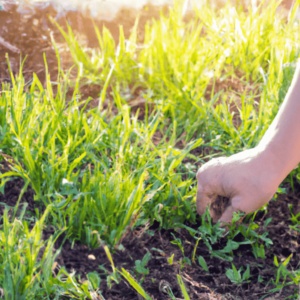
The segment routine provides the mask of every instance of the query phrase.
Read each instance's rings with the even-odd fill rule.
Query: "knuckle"
[[[202,172],[200,168],[197,172],[196,177],[198,179],[198,181],[201,177]]]
[[[211,165],[210,162],[208,162],[206,163],[199,168],[197,173],[196,175],[197,179],[201,179],[200,180],[205,178],[206,177]]]
[[[222,157],[213,158],[211,161],[213,165],[219,165],[227,158],[225,157],[222,156]]]

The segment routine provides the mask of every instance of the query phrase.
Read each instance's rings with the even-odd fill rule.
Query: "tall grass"
[[[166,204],[159,217],[171,215],[176,219],[195,218],[193,211],[193,176],[196,170],[183,163],[186,157],[199,161],[197,157],[188,154],[192,149],[200,145],[229,154],[253,146],[257,143],[275,115],[291,81],[299,50],[298,42],[299,27],[295,21],[295,5],[288,20],[281,19],[275,12],[278,2],[272,1],[266,9],[246,13],[229,4],[217,13],[205,6],[197,12],[195,18],[187,23],[183,22],[178,4],[169,14],[169,18],[163,15],[145,28],[145,39],[142,44],[137,41],[138,18],[128,41],[120,28],[120,38],[117,46],[108,30],[104,28],[102,34],[95,28],[99,41],[99,49],[91,52],[79,45],[69,25],[67,34],[59,27],[69,45],[78,72],[72,96],[66,103],[66,95],[71,83],[70,72],[60,72],[54,92],[45,60],[47,84],[44,88],[35,74],[28,88],[22,76],[22,69],[17,77],[12,79],[11,89],[4,85],[0,100],[1,150],[11,169],[0,177],[21,176],[35,191],[35,200],[41,204],[40,210],[35,209],[38,217],[44,206],[53,203],[55,209],[51,213],[52,223],[61,228],[68,227],[72,236],[86,240],[86,232],[102,228],[106,241],[113,243],[111,237],[117,229],[116,241],[122,236],[133,217],[138,215],[143,206],[143,214],[153,219],[151,212],[159,203]],[[90,99],[80,99],[80,84],[87,82],[97,84],[102,88],[98,108],[85,110]],[[140,121],[137,113],[133,115],[128,100],[128,88],[134,89],[138,86],[143,88],[140,94],[146,101],[144,121]],[[116,113],[101,108],[106,100],[108,85],[112,91],[111,95]],[[190,173],[188,180],[182,182],[181,171]],[[158,143],[153,140],[156,134],[162,137]],[[153,103],[152,109],[148,110],[147,103]],[[177,207],[176,211],[170,211],[170,207]],[[163,223],[168,226],[167,218]]]
[[[11,216],[6,208],[2,219],[3,223],[0,227],[0,287],[1,297],[4,296],[4,299],[18,300],[33,299],[62,299],[63,296],[70,296],[74,299],[92,299],[89,288],[87,283],[79,285],[73,275],[69,275],[62,267],[55,275],[54,272],[57,264],[55,261],[61,250],[54,252],[54,244],[60,233],[57,232],[55,237],[51,236],[48,241],[42,241],[42,232],[45,219],[53,207],[49,205],[45,212],[30,231],[28,222],[23,220],[27,206],[25,204],[19,217],[10,222]]]
[[[2,158],[8,162],[10,170],[0,176],[0,178],[15,176],[22,177],[27,185],[31,185],[35,193],[34,198],[37,203],[36,213],[37,217],[50,204],[54,204],[50,219],[52,224],[58,228],[68,228],[69,237],[85,242],[91,240],[91,233],[97,231],[101,233],[101,239],[113,247],[138,217],[144,202],[151,202],[157,191],[161,191],[162,187],[176,182],[173,188],[177,193],[191,183],[191,179],[180,187],[176,187],[181,178],[174,171],[189,151],[201,143],[201,139],[191,142],[186,149],[180,150],[173,148],[175,140],[155,145],[152,140],[157,130],[163,127],[162,107],[158,107],[148,118],[148,123],[140,122],[136,116],[130,116],[130,109],[116,89],[113,97],[119,113],[110,117],[108,111],[101,111],[97,108],[85,112],[85,105],[78,100],[78,96],[75,92],[66,109],[64,96],[67,88],[63,83],[57,82],[57,94],[54,95],[50,81],[45,89],[35,75],[29,91],[25,86],[21,71],[19,77],[14,79],[12,88],[3,90],[1,97],[2,108],[1,115],[3,126]],[[96,246],[99,242],[94,234],[93,242],[88,244]],[[195,216],[189,207],[189,215]],[[162,200],[155,198],[156,204]]]
[[[115,40],[104,26],[102,34],[95,28],[99,41],[99,49],[91,51],[80,47],[69,25],[67,34],[59,27],[69,45],[75,63],[83,70],[81,79],[86,82],[102,85],[114,65],[111,80],[111,86],[121,85],[124,91],[129,88],[132,92],[138,87],[142,87],[146,100],[153,103],[157,98],[162,102],[165,115],[176,120],[176,137],[185,133],[185,143],[193,136],[202,136],[208,144],[231,154],[238,149],[253,147],[260,139],[276,113],[284,95],[278,92],[285,81],[289,84],[290,77],[286,78],[284,73],[288,64],[295,63],[299,54],[299,28],[296,18],[297,3],[293,7],[287,20],[275,13],[280,1],[271,1],[266,8],[260,8],[245,13],[241,6],[235,7],[230,4],[216,12],[206,5],[196,12],[196,16],[187,23],[183,23],[179,3],[171,10],[168,16],[161,15],[160,19],[146,25],[144,42],[137,42],[137,21],[128,40],[124,39],[124,35],[121,26],[119,44],[115,46]]]
[[[44,88],[35,74],[29,88],[24,81],[21,68],[19,75],[12,79],[11,89],[4,85],[0,100],[1,150],[11,169],[0,177],[21,176],[35,191],[35,200],[42,205],[35,211],[38,217],[44,207],[52,203],[55,209],[51,213],[51,222],[59,228],[68,227],[69,235],[80,240],[89,240],[87,232],[101,231],[106,242],[116,244],[128,227],[132,218],[137,219],[141,209],[146,218],[155,219],[151,211],[161,204],[165,206],[158,217],[164,226],[168,226],[170,217],[182,221],[187,217],[195,221],[193,188],[195,169],[182,162],[187,156],[196,161],[200,159],[188,153],[197,146],[207,147],[225,154],[231,154],[256,144],[275,115],[291,81],[299,50],[298,42],[299,27],[295,21],[295,6],[291,11],[289,19],[284,20],[274,13],[279,3],[272,1],[266,10],[245,12],[229,4],[217,13],[206,6],[196,12],[195,18],[187,23],[183,22],[178,4],[169,14],[169,18],[161,14],[160,19],[146,25],[144,43],[137,42],[138,18],[128,41],[120,28],[120,38],[117,46],[108,30],[104,27],[102,33],[95,27],[99,42],[99,49],[91,52],[79,45],[69,24],[67,34],[59,27],[69,45],[78,72],[71,98],[66,101],[66,95],[71,83],[70,72],[60,71],[54,91],[45,59],[47,84]],[[102,88],[99,105],[93,109],[85,109],[90,99],[80,99],[80,85],[87,82],[97,84]],[[146,102],[144,120],[140,121],[137,113],[133,116],[128,99],[128,89],[134,89],[142,87],[140,95]],[[102,108],[107,96],[108,85],[112,91],[111,95],[116,114]],[[188,172],[188,179],[183,182],[181,172]],[[161,137],[158,143],[154,139],[157,134]]]

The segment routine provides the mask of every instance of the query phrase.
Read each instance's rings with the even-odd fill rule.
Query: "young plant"
[[[292,253],[287,259],[280,264],[278,262],[277,256],[274,256],[274,263],[277,268],[278,266],[276,280],[275,282],[273,278],[270,279],[269,283],[273,283],[276,287],[268,291],[268,293],[273,293],[278,291],[282,291],[283,287],[295,284],[299,286],[300,280],[300,274],[299,270],[291,272],[287,270],[287,266],[289,262],[292,255]],[[299,288],[295,288],[297,289],[294,289],[294,295],[288,297],[287,299],[289,298],[294,299],[298,299],[299,297]],[[292,280],[293,281],[286,282],[286,279],[288,275]],[[283,282],[279,283],[281,277],[283,277]]]
[[[198,259],[199,264],[203,269],[209,273],[209,270],[206,263],[205,259],[201,256],[199,256]]]
[[[172,265],[173,265],[174,256],[174,252],[170,257],[167,258],[169,264]]]
[[[108,247],[106,245],[104,248],[108,258],[111,264],[113,271],[113,275],[110,277],[117,283],[121,282],[120,281],[120,275],[118,275],[118,273],[122,275],[129,283],[144,299],[148,300],[152,300],[152,299],[144,290],[140,284],[141,283],[136,282],[136,281],[123,267],[121,271],[117,270],[114,265],[111,254]],[[149,258],[148,257],[147,255],[145,261]]]
[[[254,214],[251,221],[247,229],[244,224],[239,224],[238,222],[243,214],[233,212],[233,216],[232,223],[228,224],[229,230],[227,237],[229,239],[233,239],[236,235],[240,233],[244,236],[245,240],[244,242],[239,242],[239,244],[251,244],[253,251],[254,256],[257,258],[261,258],[265,259],[265,254],[264,245],[259,243],[258,241],[261,240],[265,243],[268,248],[273,243],[271,239],[267,238],[268,232],[264,232],[261,236],[253,230],[258,228],[259,226],[253,222],[254,218],[255,218],[256,212]],[[265,229],[271,220],[271,217],[265,221],[264,227]]]
[[[191,265],[191,262],[189,258],[185,256],[184,251],[184,249],[182,245],[181,239],[176,237],[172,232],[171,234],[174,238],[174,240],[170,242],[173,243],[171,244],[177,245],[180,249],[182,253],[183,257],[183,259],[182,259],[178,262],[181,266],[181,270],[183,268],[186,263],[190,265]]]
[[[300,227],[299,229],[300,221],[300,212],[296,215],[295,216],[292,212],[292,207],[293,209],[292,203],[290,206],[289,204],[289,209],[292,217],[291,218],[292,223],[293,221],[293,225],[289,225],[289,227],[299,232],[300,232]]]
[[[159,284],[159,291],[163,294],[167,295],[169,297],[173,300],[177,300],[176,299],[173,293],[171,286],[169,282],[165,280],[161,280]]]
[[[104,246],[104,249],[109,260],[111,264],[112,270],[113,271],[111,275],[107,277],[107,281],[108,285],[110,288],[111,290],[111,280],[115,281],[118,285],[120,283],[121,279],[120,275],[118,274],[118,270],[116,269],[112,258],[111,253],[108,247],[106,246]]]
[[[145,291],[141,286],[140,284],[136,282],[134,278],[123,268],[122,267],[122,271],[118,271],[129,283],[144,299],[148,300],[152,300],[152,299]]]
[[[283,284],[285,283],[287,275],[292,279],[294,283],[298,285],[299,283],[298,276],[295,277],[287,270],[287,266],[293,254],[292,254],[282,262],[283,263],[279,265],[278,260],[276,254],[274,257],[274,263],[276,267],[278,267],[277,271],[277,275],[275,283],[277,285],[279,282],[280,277],[283,276],[284,280]]]
[[[140,284],[141,284],[144,282],[145,276],[149,274],[149,269],[144,267],[147,265],[151,258],[151,256],[150,252],[147,252],[143,258],[141,262],[141,260],[137,260],[135,261],[135,265],[134,269],[136,273],[136,276]],[[140,280],[139,277],[142,276],[142,277]]]
[[[231,281],[232,282],[239,285],[243,283],[247,283],[251,281],[246,279],[248,279],[251,277],[250,274],[250,269],[249,264],[247,264],[247,268],[243,275],[241,275],[241,273],[243,269],[243,267],[241,267],[237,272],[237,270],[234,264],[232,262],[232,269],[227,269],[226,274],[226,275]]]
[[[222,250],[213,250],[212,245],[210,244],[214,244],[222,238],[224,237],[224,233],[225,229],[220,227],[220,223],[212,225],[210,216],[209,211],[209,205],[208,205],[205,213],[201,217],[202,225],[196,230],[182,224],[176,224],[176,227],[186,228],[192,236],[197,240],[193,253],[193,262],[195,259],[196,249],[200,240],[202,240],[209,250],[212,256],[218,257],[223,260],[232,261],[233,251],[234,250],[238,249],[239,245],[244,244],[251,244],[252,242],[247,240],[242,242],[236,242],[229,238],[226,245]],[[234,237],[240,231],[236,231],[233,236]]]
[[[54,299],[58,299],[63,296],[71,296],[82,300],[86,298],[92,299],[87,284],[79,285],[73,277],[75,274],[69,274],[62,268],[59,270],[57,275],[52,274],[57,265],[55,261],[60,252],[53,253],[54,249],[54,244],[60,233],[56,234],[56,237],[51,237],[47,242],[42,240],[42,232],[46,216],[47,216],[53,208],[50,204],[38,222],[30,231],[27,222],[22,220],[26,210],[26,205],[24,205],[18,219],[16,217],[11,223],[8,210],[4,211],[2,227],[0,231],[0,283],[5,299],[20,300],[33,299],[44,299],[45,295]]]
[[[254,242],[256,243],[251,244],[252,248],[252,253],[254,254],[255,258],[260,258],[265,259],[265,252],[264,245],[262,244],[258,244],[258,241]]]

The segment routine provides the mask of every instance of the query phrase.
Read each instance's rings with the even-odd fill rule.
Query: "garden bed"
[[[0,298],[16,299],[22,294],[25,299],[85,299],[100,300],[163,299],[299,299],[300,268],[299,263],[300,167],[293,170],[281,185],[269,204],[244,218],[241,224],[236,220],[227,231],[212,223],[207,213],[201,217],[195,211],[197,169],[215,156],[228,156],[256,145],[273,119],[289,87],[300,51],[297,41],[300,29],[294,8],[289,17],[278,18],[274,2],[267,10],[248,17],[249,11],[228,6],[217,12],[208,7],[197,15],[183,20],[178,8],[165,10],[160,17],[158,8],[148,6],[143,8],[139,25],[134,29],[136,14],[123,10],[113,22],[95,21],[95,29],[91,19],[78,12],[70,12],[60,20],[51,6],[25,17],[18,13],[13,5],[10,11],[0,11],[0,80],[2,84],[0,101]],[[20,53],[28,56],[19,74]],[[5,60],[5,52],[9,53],[10,71]],[[122,23],[124,34],[118,28]],[[66,18],[72,26],[65,25]]]
[[[240,274],[244,274],[246,265],[251,266],[251,276],[249,282],[238,284],[232,283],[226,274],[226,270],[232,269],[231,264],[232,263],[213,256],[202,241],[196,246],[197,240],[184,228],[160,229],[157,221],[152,226],[136,228],[128,233],[121,242],[122,250],[115,250],[112,256],[116,269],[124,268],[136,275],[136,279],[140,280],[145,291],[154,299],[161,300],[170,298],[167,291],[169,286],[177,299],[183,298],[183,297],[176,275],[181,274],[191,299],[244,299],[255,300],[267,295],[270,290],[276,287],[273,283],[265,284],[278,275],[274,263],[274,254],[278,257],[278,262],[285,261],[291,254],[292,256],[288,266],[293,269],[299,268],[300,254],[300,233],[290,227],[294,225],[290,218],[292,213],[296,216],[300,211],[300,185],[296,184],[294,193],[290,186],[286,185],[286,194],[277,194],[278,197],[270,202],[266,212],[259,212],[253,221],[260,227],[255,231],[259,233],[268,232],[267,237],[274,243],[264,248],[265,258],[254,258],[251,245],[243,245],[234,251],[233,263],[237,269],[244,268]],[[112,270],[110,262],[102,246],[91,250],[85,245],[78,242],[72,245],[67,239],[64,243],[65,235],[61,235],[54,245],[56,249],[62,248],[53,268],[54,272],[63,266],[70,273],[75,271],[82,281],[86,281],[88,273],[96,272],[100,274],[101,282],[100,289],[105,299],[140,300],[141,296],[124,279],[118,284],[113,281],[111,287],[108,286],[108,277]],[[3,195],[0,194],[0,202],[12,207],[16,204],[20,192],[24,183],[21,179],[16,179],[7,183]],[[297,293],[298,286],[294,284],[272,292],[264,299],[283,299]],[[33,192],[30,188],[23,196],[20,203],[28,203],[28,211],[33,212],[34,205]],[[222,249],[226,246],[228,239],[222,236],[213,246],[213,250]],[[143,266],[145,273],[137,269],[137,263],[150,253],[147,263]],[[194,255],[203,257],[206,262],[208,271],[203,270],[197,259],[193,261]],[[197,231],[202,224],[200,217],[194,225],[186,221],[184,225]],[[46,240],[56,232],[50,228],[43,231],[43,240]],[[241,242],[246,240],[240,232],[232,241]],[[263,231],[263,226],[270,217],[271,221]],[[181,244],[182,250],[173,242],[177,240]],[[189,259],[188,263],[184,261],[185,256]],[[0,209],[4,210],[4,205],[0,205]],[[171,265],[170,258],[174,261]],[[263,240],[260,244],[264,245]]]

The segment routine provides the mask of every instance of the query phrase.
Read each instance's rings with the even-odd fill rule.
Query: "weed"
[[[140,284],[142,284],[145,278],[145,276],[149,274],[149,269],[144,267],[147,265],[151,258],[151,256],[150,252],[147,252],[143,258],[141,262],[141,260],[136,260],[135,263],[135,268],[134,268],[136,272],[136,276],[138,279]],[[143,276],[142,277],[139,281],[139,276]]]
[[[183,248],[181,239],[176,237],[173,233],[171,233],[174,238],[174,240],[170,242],[173,243],[171,244],[177,245],[180,249],[182,253],[183,257],[183,259],[178,262],[180,265],[181,266],[180,269],[182,269],[186,263],[190,265],[191,265],[191,262],[189,258],[185,256],[184,252],[184,248]]]
[[[249,264],[247,264],[247,268],[243,275],[241,275],[241,273],[243,269],[243,267],[241,267],[238,271],[232,262],[232,269],[228,269],[227,268],[226,275],[233,283],[238,284],[246,283],[250,282],[250,280],[246,281],[251,277],[250,275],[250,271]]]
[[[204,258],[201,256],[199,256],[198,259],[198,261],[201,266],[205,271],[209,272],[209,270],[206,263]]]

